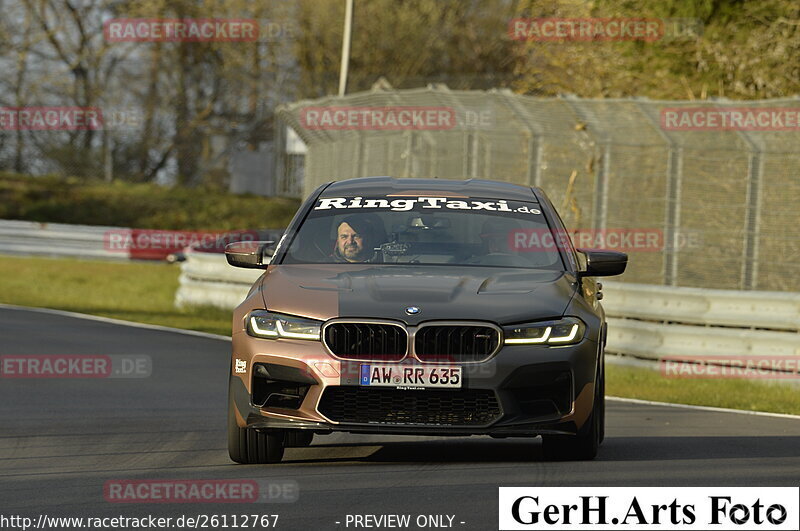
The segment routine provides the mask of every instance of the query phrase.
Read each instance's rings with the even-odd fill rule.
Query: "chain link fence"
[[[609,230],[620,229],[661,231],[663,244],[656,250],[629,250],[630,264],[623,281],[666,285],[730,289],[800,291],[800,128],[797,124],[800,98],[752,102],[617,100],[585,100],[572,97],[538,98],[517,95],[507,90],[453,91],[440,84],[421,89],[395,91],[380,89],[339,97],[297,102],[277,109],[278,120],[298,134],[308,147],[302,165],[302,179],[297,178],[297,156],[280,152],[276,158],[279,190],[304,196],[326,181],[374,175],[452,179],[482,178],[542,187],[556,204],[569,228]],[[358,110],[382,115],[412,109],[448,110],[453,121],[403,124],[362,119]],[[710,115],[737,110],[785,113],[779,121],[739,122],[725,128]],[[702,122],[687,120],[696,109],[705,114]],[[677,113],[677,121],[670,122],[669,113]]]

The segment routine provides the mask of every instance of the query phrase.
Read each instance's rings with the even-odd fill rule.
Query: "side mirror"
[[[275,250],[275,241],[241,241],[228,244],[225,249],[225,255],[228,263],[232,266],[246,268],[266,268]]]
[[[626,253],[606,250],[584,249],[577,249],[581,260],[581,269],[580,276],[592,277],[597,276],[613,276],[622,274],[625,270],[627,265],[628,257]]]

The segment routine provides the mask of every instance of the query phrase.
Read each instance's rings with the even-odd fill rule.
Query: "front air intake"
[[[325,326],[323,338],[328,349],[339,358],[366,361],[398,361],[405,357],[408,342],[406,330],[402,326],[386,323],[340,322],[336,322]]]

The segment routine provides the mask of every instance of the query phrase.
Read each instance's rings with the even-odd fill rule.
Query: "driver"
[[[333,252],[331,257],[335,263],[365,263],[377,261],[374,249],[379,242],[381,232],[377,224],[381,221],[362,215],[352,215],[341,221],[337,228],[337,234]]]

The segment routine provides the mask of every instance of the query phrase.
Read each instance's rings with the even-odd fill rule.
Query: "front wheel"
[[[235,404],[229,390],[228,427],[228,449],[230,458],[235,462],[243,464],[264,464],[281,462],[284,451],[284,433],[280,431],[260,431],[250,428],[241,428],[237,425],[235,415]]]

